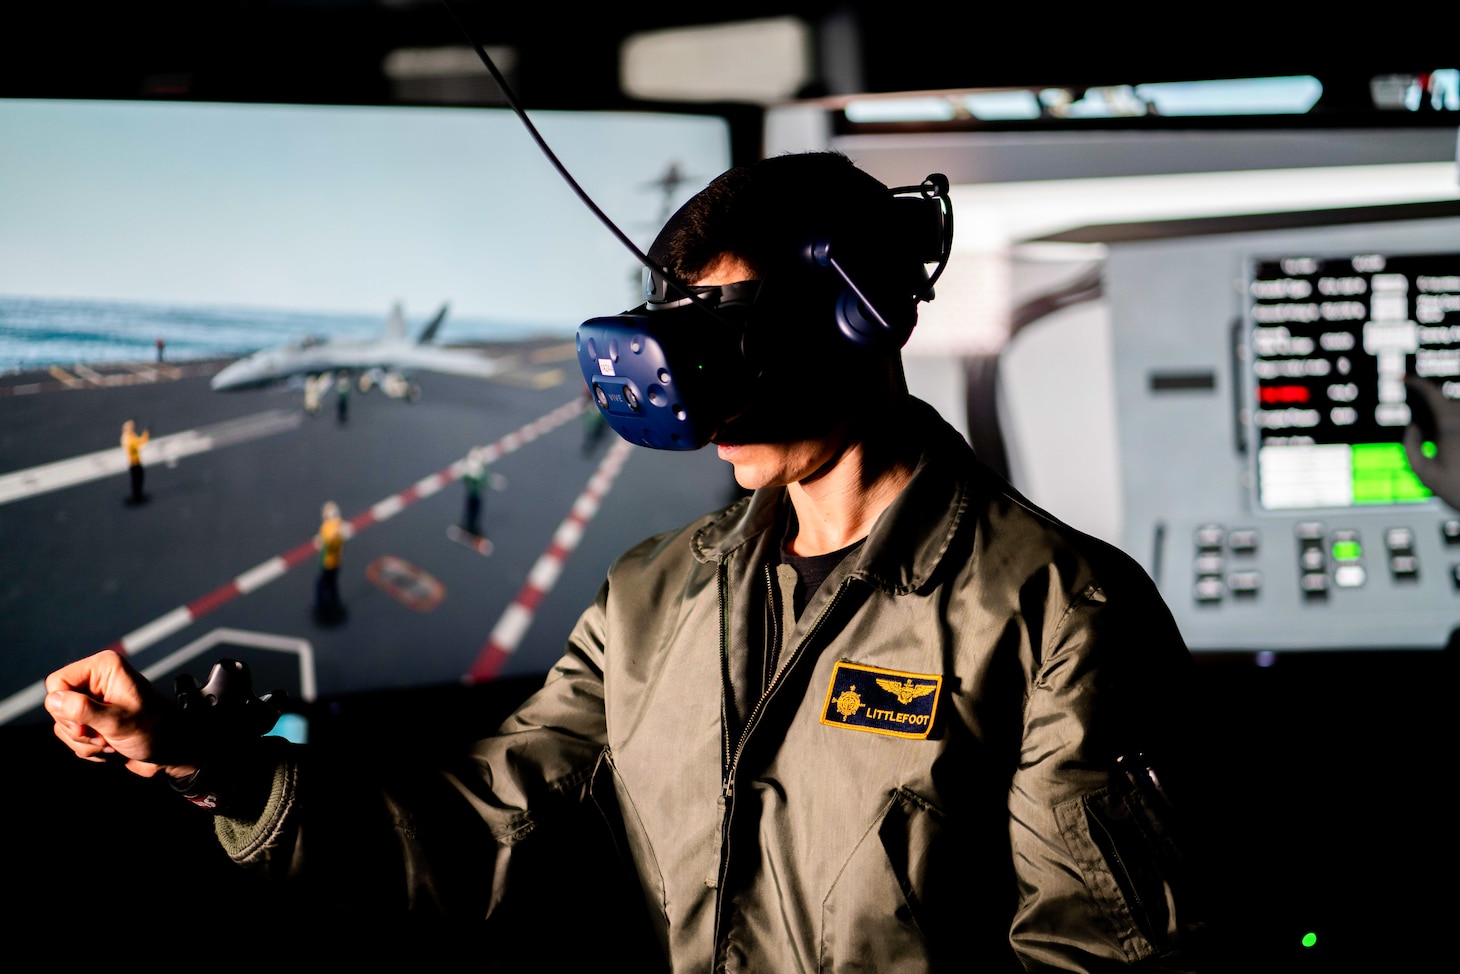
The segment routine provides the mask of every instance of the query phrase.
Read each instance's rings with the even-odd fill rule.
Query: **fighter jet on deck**
[[[419,371],[483,378],[499,375],[507,366],[505,362],[462,349],[443,348],[432,343],[450,306],[445,304],[414,338],[406,334],[402,307],[398,302],[393,308],[382,337],[375,339],[334,338],[305,340],[265,349],[231,363],[214,376],[210,385],[215,392],[257,388],[303,378],[307,391],[327,388],[333,382],[355,377],[362,392],[377,386],[394,398],[418,399],[420,389],[408,376]]]

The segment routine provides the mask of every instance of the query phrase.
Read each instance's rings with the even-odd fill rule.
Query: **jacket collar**
[[[975,479],[973,469],[976,463],[967,442],[926,403],[911,397],[907,407],[906,429],[921,440],[920,454],[909,483],[876,521],[848,573],[892,594],[907,594],[925,585],[939,566],[961,528],[970,523],[967,514]],[[785,487],[760,489],[716,514],[691,538],[694,556],[702,562],[720,561],[774,528],[781,505],[789,503]]]

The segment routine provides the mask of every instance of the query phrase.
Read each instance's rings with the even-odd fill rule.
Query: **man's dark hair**
[[[724,172],[682,206],[664,226],[648,253],[651,259],[681,282],[690,282],[704,274],[722,254],[732,254],[743,260],[760,279],[806,272],[805,247],[814,239],[831,239],[842,248],[872,248],[885,233],[891,202],[888,187],[837,151],[818,151],[775,156]]]

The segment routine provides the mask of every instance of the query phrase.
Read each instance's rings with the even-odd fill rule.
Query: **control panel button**
[[[1300,589],[1308,600],[1324,598],[1329,594],[1330,580],[1326,570],[1328,563],[1328,555],[1324,548],[1325,527],[1321,521],[1304,521],[1296,524],[1294,528],[1299,547]]]
[[[1196,600],[1202,603],[1212,603],[1219,602],[1223,595],[1223,585],[1220,578],[1210,577],[1204,577],[1197,580],[1194,591]]]
[[[1408,527],[1389,528],[1385,533],[1385,540],[1386,548],[1392,553],[1413,551],[1414,541],[1414,534]]]
[[[1358,532],[1351,529],[1338,529],[1333,532],[1330,547],[1330,552],[1335,562],[1342,563],[1351,563],[1358,562],[1361,558],[1363,553]]]
[[[1199,550],[1217,550],[1223,546],[1225,539],[1225,530],[1219,524],[1207,524],[1198,528],[1195,533],[1195,543]]]
[[[1362,586],[1366,579],[1366,574],[1362,565],[1356,564],[1342,564],[1335,567],[1334,572],[1334,583],[1340,588],[1354,588]]]
[[[1259,532],[1253,528],[1234,528],[1228,534],[1227,539],[1230,550],[1235,554],[1249,555],[1255,553],[1258,547],[1259,539]]]
[[[1227,585],[1232,594],[1237,597],[1251,597],[1257,594],[1261,585],[1261,577],[1259,572],[1253,571],[1244,571],[1231,573],[1227,579]]]
[[[1197,576],[1219,576],[1223,570],[1224,560],[1220,554],[1212,553],[1201,553],[1196,557],[1194,566]]]
[[[1299,522],[1295,527],[1295,534],[1301,542],[1322,542],[1324,528],[1322,522],[1310,521],[1306,522]]]

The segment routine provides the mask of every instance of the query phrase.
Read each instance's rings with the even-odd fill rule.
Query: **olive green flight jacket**
[[[283,876],[334,872],[339,899],[466,916],[483,924],[476,951],[507,969],[565,970],[574,949],[605,963],[643,951],[631,969],[689,972],[1102,970],[1121,965],[1187,971],[1187,938],[1202,926],[1185,886],[1185,858],[1161,776],[1181,758],[1178,726],[1191,657],[1151,580],[1129,556],[1040,512],[976,459],[960,434],[915,400],[907,432],[924,444],[913,478],[858,547],[826,581],[798,619],[787,609],[790,579],[777,566],[782,489],[762,490],[682,529],[644,541],[618,559],[541,690],[469,754],[428,776],[374,766],[351,774],[310,762],[307,746],[282,751],[268,804],[259,819],[219,817],[216,830],[235,860]]]

